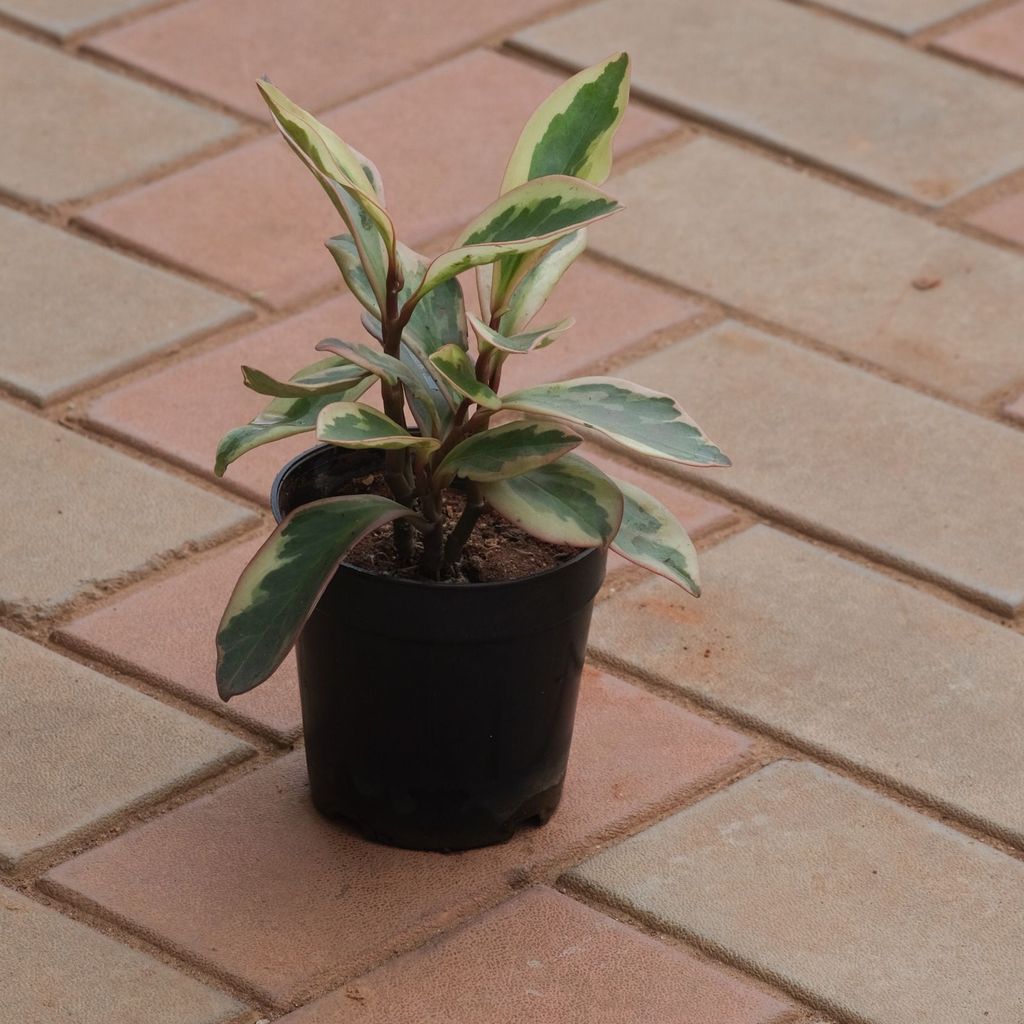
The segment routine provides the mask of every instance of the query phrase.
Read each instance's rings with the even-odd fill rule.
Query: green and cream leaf
[[[586,248],[587,238],[586,228],[560,238],[545,252],[530,270],[525,274],[507,297],[504,310],[500,315],[499,330],[506,335],[513,335],[522,331],[530,322],[546,301],[568,268]],[[488,278],[486,284],[489,306],[491,282]],[[479,289],[486,285],[481,281]]]
[[[483,496],[492,507],[533,536],[546,541],[580,547],[594,547],[608,544],[618,531],[623,515],[623,497],[616,485],[601,471],[576,455],[568,454],[555,461],[514,477],[480,485]]]
[[[430,356],[430,362],[447,383],[451,387],[464,397],[487,409],[498,410],[502,407],[501,399],[491,388],[477,379],[474,368],[465,351],[457,345],[447,345]]]
[[[507,409],[563,420],[594,430],[615,442],[642,455],[694,466],[728,466],[731,462],[670,396],[624,380],[602,377],[586,377],[523,389],[503,397],[503,405]]]
[[[351,235],[332,236],[325,244],[335,261],[349,290],[370,314],[379,319],[379,305],[374,289],[368,278],[357,246]]]
[[[633,484],[615,479],[624,499],[624,511],[621,525],[612,543],[612,549],[631,561],[672,581],[695,596],[700,596],[700,586],[697,553],[692,542],[681,524],[661,502]]]
[[[438,467],[437,474],[446,482],[456,475],[479,482],[489,482],[509,478],[555,461],[583,442],[581,436],[550,423],[519,420],[485,430],[466,438],[451,450]]]
[[[413,435],[378,410],[360,403],[343,401],[329,404],[320,411],[317,421],[317,436],[320,441],[352,449],[394,450],[408,448],[416,448],[427,451],[437,448],[439,443],[435,437]]]
[[[526,183],[502,196],[488,207],[464,229],[451,249],[432,261],[414,298],[429,291],[463,271],[482,264],[491,263],[505,256],[528,254],[543,249],[561,237],[586,225],[610,216],[622,208],[618,202],[588,183],[565,176],[551,176]],[[516,262],[516,271],[496,274],[494,286],[503,294],[511,290],[521,274],[525,274],[533,264],[530,259]]]
[[[410,510],[387,498],[372,494],[321,499],[303,506],[287,517],[258,551],[243,572],[232,594],[217,631],[217,687],[222,700],[245,692],[267,679],[283,661],[339,563],[353,546],[372,531],[396,519],[414,514]]]
[[[338,400],[336,392],[302,397],[280,397],[273,400],[248,424],[229,431],[221,440],[217,448],[214,472],[218,477],[223,475],[229,465],[243,454],[259,446],[291,436],[315,430],[318,415],[325,406]],[[354,399],[366,392],[373,382],[372,378],[365,378],[343,393]]]
[[[394,253],[396,241],[394,227],[375,190],[368,173],[367,161],[309,113],[296,105],[267,80],[257,83],[276,125],[289,145],[319,181],[348,227],[379,305],[384,303],[388,255]]]
[[[619,53],[578,73],[559,86],[537,109],[527,122],[509,160],[501,187],[503,193],[529,180],[552,174],[570,175],[600,184],[607,179],[611,169],[614,134],[625,112],[629,95],[629,56],[625,53]]]
[[[335,356],[330,356],[303,368],[286,381],[280,381],[263,371],[243,365],[242,370],[245,385],[259,394],[276,397],[301,397],[320,394],[340,394],[363,380],[368,375],[365,370],[345,359]]]
[[[478,338],[482,341],[505,352],[513,354],[524,354],[536,349],[541,349],[552,343],[556,337],[571,328],[575,323],[575,319],[571,316],[559,322],[537,330],[507,337],[487,325],[473,314],[468,314],[471,325]]]

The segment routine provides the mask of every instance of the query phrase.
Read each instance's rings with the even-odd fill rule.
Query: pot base
[[[435,815],[427,815],[425,821],[418,816],[396,813],[390,808],[372,807],[365,815],[355,816],[352,809],[352,801],[339,796],[337,791],[313,795],[313,803],[318,812],[328,819],[346,824],[371,841],[389,846],[424,852],[452,853],[506,843],[523,827],[540,827],[547,823],[558,809],[564,784],[559,783],[528,799],[513,814],[498,818],[479,808],[474,810],[463,809],[447,821],[439,821]]]

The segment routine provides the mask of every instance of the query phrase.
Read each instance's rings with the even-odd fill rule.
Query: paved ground
[[[0,1020],[14,1024],[207,1024],[283,1018],[295,1024],[541,1024],[1022,1024],[1024,1010],[1024,0],[601,0],[446,0],[383,4],[312,0],[0,0],[0,337],[3,518],[0,558]],[[614,189],[630,212],[593,232],[593,253],[569,275],[555,304],[580,320],[573,335],[530,364],[540,377],[604,368],[673,391],[735,458],[729,473],[646,477],[701,538],[707,596],[698,603],[618,562],[599,606],[565,805],[550,826],[497,849],[447,857],[377,848],[317,818],[307,802],[293,667],[227,708],[214,697],[212,632],[228,589],[270,522],[264,499],[273,471],[302,442],[259,450],[215,484],[210,471],[215,440],[260,405],[239,383],[240,361],[285,373],[309,358],[310,344],[357,321],[319,241],[337,230],[328,205],[267,124],[251,80],[264,72],[379,162],[403,237],[434,249],[491,196],[521,121],[564,71],[627,46],[634,56],[637,101],[624,125]]]

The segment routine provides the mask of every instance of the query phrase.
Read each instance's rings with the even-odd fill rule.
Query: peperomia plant
[[[286,517],[243,572],[218,629],[218,688],[224,698],[247,691],[266,679],[282,661],[341,559],[367,534],[391,523],[397,564],[418,563],[420,575],[432,581],[450,578],[481,513],[487,505],[537,539],[582,548],[609,545],[627,558],[699,594],[695,551],[684,530],[664,506],[632,484],[613,479],[573,451],[587,431],[639,455],[692,466],[727,466],[728,459],[670,397],[619,379],[591,376],[499,393],[503,364],[554,343],[574,323],[571,319],[533,328],[532,321],[567,268],[585,248],[587,226],[620,211],[621,205],[598,188],[611,171],[613,136],[628,103],[629,59],[623,52],[581,72],[556,89],[529,119],[510,157],[497,199],[467,225],[449,250],[429,260],[400,243],[387,210],[380,174],[372,163],[265,80],[258,85],[284,138],[326,191],[348,231],[326,242],[346,284],[363,307],[364,342],[327,338],[315,346],[325,356],[284,381],[243,366],[245,385],[272,400],[252,422],[227,434],[217,450],[216,473],[257,445],[309,430],[329,445],[380,451],[388,496],[370,493],[322,498],[299,508]],[[458,274],[475,267],[481,316],[466,312]],[[462,504],[461,515],[450,525],[443,510],[454,488]],[[382,411],[358,400],[375,385],[379,387]]]

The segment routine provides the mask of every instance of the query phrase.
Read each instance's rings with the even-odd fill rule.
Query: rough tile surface
[[[884,27],[904,35],[910,35],[946,19],[969,10],[979,4],[982,0],[818,0],[823,6]]]
[[[337,268],[321,242],[345,228],[320,188],[276,133],[89,210],[83,219],[92,226],[167,259],[201,271],[280,307],[324,288],[339,278]],[[386,187],[387,204],[402,239],[413,246],[456,232],[496,196],[505,163],[523,125],[533,110],[563,78],[493,53],[479,50],[323,114],[322,121],[376,162]],[[675,127],[669,119],[635,107],[624,121],[619,143],[623,150],[660,136]],[[467,139],[473,140],[473,159],[466,159]]]
[[[0,331],[0,381],[37,403],[46,403],[207,331],[242,317],[247,308],[214,292],[8,210],[0,209],[0,307],[6,312]]]
[[[94,829],[110,817],[215,772],[219,768],[252,752],[246,744],[8,631],[0,630],[0,738],[0,865],[9,866],[60,841]]]
[[[237,505],[178,480],[111,449],[9,405],[0,403],[0,430],[5,441],[0,452],[0,470],[7,481],[0,504],[0,517],[6,525],[0,539],[0,562],[4,567],[0,589],[0,606],[26,613],[51,609],[100,582],[112,580],[149,565],[155,558],[191,543],[204,543],[255,518]]]
[[[521,32],[515,39],[530,50],[582,67],[604,57],[612,44],[632,52],[636,87],[681,110],[834,167],[848,175],[926,203],[940,204],[1024,164],[1024,95],[1014,88],[806,8],[760,0],[605,0]]]
[[[621,176],[615,191],[629,212],[610,220],[596,247],[637,267],[735,306],[964,400],[979,401],[1024,376],[1024,352],[1016,325],[1024,316],[1024,258],[952,232],[722,142],[703,139],[669,152]]]
[[[1024,247],[1024,192],[1019,192],[1005,197],[981,208],[968,216],[967,220],[975,225]]]
[[[762,726],[905,787],[1016,842],[1024,842],[1024,711],[1019,694],[1020,668],[1024,663],[1024,637],[901,583],[763,526],[757,526],[725,541],[701,556],[708,598],[698,602],[653,578],[598,605],[592,629],[591,648],[619,663],[758,722]]]
[[[285,1019],[288,1024],[452,1024],[455,1020],[480,1024],[676,1024],[767,1024],[793,1008],[687,953],[676,950],[547,888],[529,889],[443,939],[388,964]]]
[[[459,854],[415,853],[371,844],[318,816],[309,803],[302,753],[296,753],[59,867],[47,877],[62,890],[79,894],[254,987],[276,1002],[286,1004],[299,995],[364,969],[387,953],[454,921],[504,893],[511,877],[522,879],[543,865],[571,857],[580,847],[729,770],[747,747],[746,739],[608,676],[590,675],[581,698],[569,778],[561,808],[546,828],[524,832],[503,846]]]
[[[510,356],[503,367],[502,386],[504,391],[552,380],[565,379],[591,367],[598,370],[620,351],[671,325],[690,321],[708,310],[704,304],[692,298],[676,295],[634,276],[621,273],[595,261],[584,259],[567,271],[545,306],[535,317],[530,327],[539,327],[573,315],[576,324],[548,347],[522,356]],[[476,290],[472,275],[466,275],[465,287],[473,293],[470,300],[476,308]]]
[[[941,37],[935,45],[949,52],[1016,76],[1024,78],[1024,2],[1018,2],[992,12],[968,23]]]
[[[150,585],[137,588],[60,628],[58,640],[114,666],[141,676],[286,742],[297,737],[301,724],[294,656],[290,656],[274,676],[256,689],[224,703],[217,696],[215,678],[216,655],[214,639],[217,626],[235,582],[264,538],[262,530],[259,537],[204,559]]]
[[[59,1021],[86,1024],[213,1024],[236,1019],[245,1009],[233,999],[203,985],[148,956],[7,889],[0,889],[0,980],[5,1018],[18,1024],[55,1024]]]
[[[245,363],[284,379],[323,356],[313,348],[324,337],[340,337],[356,340],[367,337],[359,323],[360,306],[349,296],[331,300],[302,313],[185,360],[108,392],[89,407],[86,417],[92,426],[158,453],[212,478],[217,443],[228,430],[249,422],[270,400],[244,387],[240,367]],[[224,477],[257,501],[268,503],[272,479],[288,459],[316,443],[312,431],[253,449],[230,466]]]
[[[1023,423],[1024,423],[1024,393],[1005,406],[1004,410],[1007,415]]]
[[[0,0],[0,12],[60,38],[65,38],[73,34],[90,28],[108,19],[145,6],[149,0]]]
[[[692,935],[852,1017],[882,1024],[963,1024],[967,1021],[1016,1024],[1024,1013],[1024,988],[1018,954],[1024,946],[1024,864],[814,765],[781,761],[582,864],[572,877],[663,927]]]
[[[255,116],[266,117],[266,110],[252,83],[265,74],[307,109],[315,111],[379,87],[488,36],[553,8],[558,0],[521,0],[512,7],[500,0],[434,0],[429,5],[409,4],[388,14],[371,5],[315,0],[300,0],[287,7],[272,0],[192,0],[97,37],[91,44],[94,49],[171,81],[179,82]]]
[[[231,118],[201,108],[120,75],[116,75],[0,29],[0,89],[5,97],[0,117],[0,134],[19,143],[0,147],[0,189],[28,199],[50,203],[79,198],[139,176],[229,134],[237,125]]]
[[[688,412],[729,452],[734,465],[726,470],[701,471],[693,478],[768,512],[951,586],[996,609],[1009,613],[1024,604],[1024,550],[1019,529],[1024,511],[1024,491],[1016,484],[1024,475],[1024,439],[1015,431],[750,328],[726,323],[623,368],[622,376],[682,397]]]

